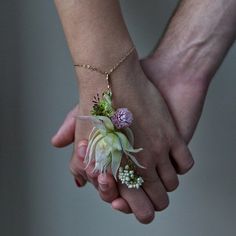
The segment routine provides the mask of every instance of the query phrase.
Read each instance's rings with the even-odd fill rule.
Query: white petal
[[[93,171],[99,171],[101,173],[106,172],[109,165],[110,165],[111,161],[110,154],[107,159],[106,159],[101,162],[97,162],[96,161],[95,166]]]
[[[106,129],[108,129],[110,131],[114,131],[114,126],[110,118],[109,118],[105,116],[97,116],[98,119],[103,122],[104,125]]]
[[[94,158],[93,157],[93,153],[96,146],[97,142],[103,138],[103,136],[104,135],[100,134],[97,136],[96,137],[92,142],[91,147],[89,151],[89,155],[86,168],[87,168],[90,163]]]
[[[107,157],[111,151],[111,146],[107,144],[104,137],[102,137],[104,138],[97,142],[95,153],[95,157],[96,161],[100,162],[101,161],[107,158]]]
[[[111,153],[111,148],[104,140],[104,138],[97,143],[95,153],[95,158],[96,162],[95,165],[95,169],[99,170],[101,173],[104,170],[105,166],[109,159],[110,151]]]
[[[126,151],[135,153],[139,152],[143,150],[143,148],[134,149],[127,138],[124,134],[120,132],[117,132],[115,133],[119,136],[120,140],[123,150],[127,150]]]
[[[98,116],[79,116],[79,119],[82,120],[91,122],[93,125],[95,127],[101,131],[102,132],[106,132],[107,130],[105,126],[103,121],[101,119],[100,120]]]
[[[89,135],[88,140],[90,140],[93,136],[97,130],[96,127],[93,127],[93,128]]]
[[[90,138],[89,139],[88,145],[86,150],[86,154],[84,160],[85,164],[86,163],[88,162],[89,152],[89,151],[94,140],[100,133],[99,130],[96,130],[92,137]]]
[[[113,133],[109,133],[104,137],[104,141],[105,140],[107,144],[111,146],[113,150],[122,150],[121,144],[119,139],[118,136]]]
[[[115,132],[115,133],[119,138],[120,143],[123,150],[129,147],[130,146],[131,146],[129,143],[128,139],[127,138],[123,133],[119,132]]]
[[[128,139],[132,146],[134,145],[134,135],[132,130],[128,127],[124,129],[125,134],[127,135]]]
[[[125,151],[124,151],[126,155],[130,157],[130,158],[138,167],[146,169],[145,168],[145,167],[140,164],[139,163],[136,159],[135,156],[134,156],[131,154]]]
[[[143,148],[139,148],[135,149],[132,147],[131,148],[127,148],[126,151],[133,153],[137,153],[143,150]]]
[[[122,151],[114,150],[112,152],[112,162],[111,166],[112,172],[113,175],[117,182],[117,172],[120,166],[121,161],[122,157]]]

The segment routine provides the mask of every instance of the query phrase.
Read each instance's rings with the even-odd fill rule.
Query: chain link
[[[74,64],[74,66],[87,69],[93,71],[94,71],[106,76],[105,78],[106,78],[108,90],[110,90],[110,77],[111,73],[115,71],[120,65],[123,62],[128,58],[130,54],[134,51],[135,47],[133,47],[128,51],[127,51],[125,55],[119,59],[119,60],[110,70],[106,71],[104,71],[101,69],[89,64]]]

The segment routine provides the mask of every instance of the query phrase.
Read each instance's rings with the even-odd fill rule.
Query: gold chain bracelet
[[[111,73],[112,73],[127,59],[135,49],[134,45],[133,47],[128,50],[125,54],[125,55],[121,57],[118,61],[112,68],[107,71],[101,69],[89,64],[74,64],[75,67],[85,68],[86,69],[97,72],[103,75],[105,75],[105,78],[107,82],[107,87],[109,91],[110,89],[110,80],[109,80]]]

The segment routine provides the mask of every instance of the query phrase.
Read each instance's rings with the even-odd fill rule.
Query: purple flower
[[[130,126],[133,120],[133,116],[131,112],[126,108],[120,108],[118,109],[117,109],[115,113],[111,118],[112,122],[117,129],[120,129],[125,128]]]

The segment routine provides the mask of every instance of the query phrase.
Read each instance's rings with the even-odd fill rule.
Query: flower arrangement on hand
[[[115,110],[112,105],[112,94],[110,90],[104,92],[101,99],[98,94],[94,98],[93,102],[94,104],[91,112],[91,116],[80,116],[79,118],[82,120],[90,121],[94,126],[89,136],[89,141],[85,159],[87,166],[95,159],[95,164],[94,171],[98,171],[101,173],[106,172],[109,168],[117,181],[117,174],[119,169],[118,179],[129,188],[138,188],[142,185],[143,181],[142,177],[137,174],[135,170],[136,166],[143,168],[132,154],[142,151],[142,148],[135,149],[133,148],[134,142],[134,136],[132,130],[128,127],[132,124],[133,118],[132,113],[126,108],[119,108]],[[121,162],[123,157],[127,158],[125,168],[121,167]]]

